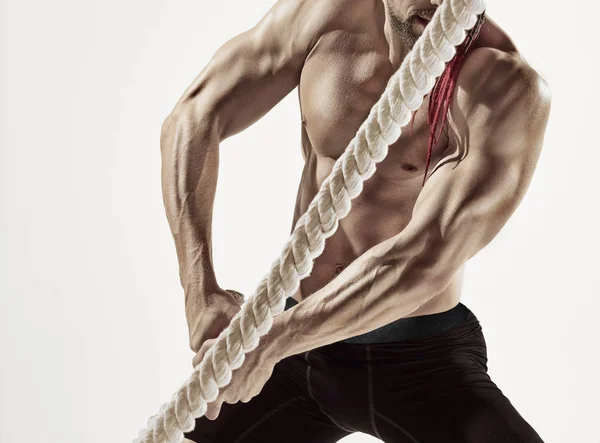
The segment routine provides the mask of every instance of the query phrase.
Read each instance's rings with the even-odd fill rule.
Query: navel
[[[337,264],[334,271],[334,275],[336,276],[342,272],[345,267],[345,266],[341,264]]]
[[[407,171],[412,172],[416,171],[418,168],[414,165],[406,163],[403,163],[401,166],[402,169]]]

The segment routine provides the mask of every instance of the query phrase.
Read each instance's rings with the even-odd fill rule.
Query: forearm
[[[273,319],[273,327],[264,338],[265,342],[264,346],[268,355],[278,361],[284,358],[371,331],[409,314],[441,291],[440,281],[434,267],[420,260],[416,251],[422,248],[422,242],[409,244],[401,234],[379,244],[367,251],[350,264],[344,271],[326,285],[292,308],[282,313]]]
[[[215,288],[217,284],[212,261],[212,238],[211,233],[212,215],[218,174],[219,158],[219,142],[211,125],[185,111],[179,111],[168,118],[163,125],[161,136],[162,169],[161,174],[163,200],[167,217],[175,243],[179,265],[180,280],[186,297],[186,309],[190,297],[196,297]]]

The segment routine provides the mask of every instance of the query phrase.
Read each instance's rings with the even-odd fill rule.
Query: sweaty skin
[[[520,203],[530,183],[539,157],[550,108],[550,94],[545,83],[520,55],[512,40],[489,16],[461,71],[445,129],[433,151],[427,182],[422,188],[429,129],[426,119],[428,99],[417,112],[411,136],[407,126],[373,176],[364,182],[363,192],[352,201],[352,207],[334,235],[326,240],[325,250],[315,261],[311,275],[302,280],[294,298],[301,303],[275,318],[272,330],[263,338],[266,358],[276,360],[369,331],[399,318],[447,311],[460,302],[464,263],[492,240]],[[225,43],[188,88],[164,122],[161,139],[164,204],[176,244],[188,311],[218,286],[211,261],[211,217],[217,178],[219,143],[256,122],[297,86],[301,115],[301,142],[304,164],[291,227],[306,210],[336,160],[342,153],[427,23],[411,14],[431,16],[442,0],[279,0],[256,26]],[[284,335],[290,346],[279,346]]]

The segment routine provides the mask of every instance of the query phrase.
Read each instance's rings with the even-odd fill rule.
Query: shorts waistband
[[[336,343],[365,344],[397,342],[398,341],[419,339],[448,330],[461,324],[467,317],[471,311],[463,304],[459,302],[456,306],[447,311],[433,314],[429,314],[405,318],[401,318],[381,327],[363,334],[348,338]],[[285,311],[299,303],[294,299],[289,296],[286,300],[286,304]]]

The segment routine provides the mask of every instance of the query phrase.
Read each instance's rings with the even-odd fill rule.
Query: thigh
[[[347,431],[341,429],[335,425],[320,411],[319,406],[310,396],[301,384],[301,379],[295,376],[304,370],[298,366],[303,365],[303,359],[299,356],[293,356],[276,363],[272,375],[263,388],[260,394],[247,403],[240,402],[233,404],[223,403],[218,417],[214,420],[210,420],[203,416],[196,420],[195,429],[184,436],[189,440],[199,443],[262,443],[274,441],[283,441],[291,443],[333,443],[348,435]]]
[[[453,392],[447,392],[443,396],[418,404],[414,408],[406,409],[400,413],[394,408],[384,408],[378,411],[378,429],[385,443],[407,442],[430,443],[498,443],[502,442],[543,443],[542,439],[497,387],[490,382],[490,385],[459,389]]]
[[[461,326],[420,341],[373,347],[372,371],[373,375],[372,420],[374,432],[386,443],[497,443],[501,442],[542,443],[542,439],[514,407],[489,376],[487,372],[487,352],[480,326],[472,317]]]
[[[445,433],[456,436],[457,442],[472,443],[487,442],[491,443],[502,442],[543,443],[542,439],[532,427],[521,415],[503,393],[495,385],[461,390],[440,400],[431,419],[440,421],[441,425],[438,429],[430,423],[424,431],[433,436],[434,441],[447,441],[442,437]]]

